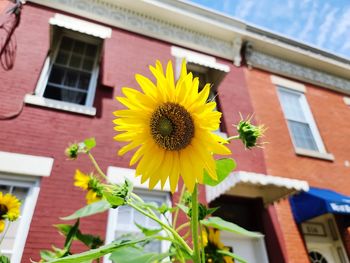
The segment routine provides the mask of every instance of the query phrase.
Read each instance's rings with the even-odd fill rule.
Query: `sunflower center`
[[[191,116],[184,107],[178,104],[174,103],[165,103],[157,108],[153,113],[151,119],[150,124],[152,137],[158,145],[167,150],[174,150],[172,151],[180,150],[184,148],[189,145],[194,135],[194,126],[193,121]]]
[[[8,210],[7,206],[3,204],[0,204],[0,219],[4,218],[3,217],[3,215],[7,214]]]

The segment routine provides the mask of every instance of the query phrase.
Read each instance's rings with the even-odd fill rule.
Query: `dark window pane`
[[[76,54],[83,54],[84,52],[85,44],[83,42],[79,41],[75,41],[73,49],[73,52]]]
[[[94,60],[87,58],[85,58],[83,62],[83,64],[82,68],[85,70],[91,71],[93,68],[93,66]]]
[[[78,88],[81,89],[87,90],[89,86],[91,74],[83,73],[81,73],[80,76],[79,81]]]
[[[56,63],[60,64],[65,65],[68,63],[69,55],[70,54],[64,51],[60,51],[57,55],[56,59]]]
[[[82,57],[74,55],[72,55],[70,61],[69,66],[77,68],[80,68],[81,60],[82,62]]]
[[[63,100],[61,98],[61,89],[59,88],[57,88],[53,86],[47,85],[47,86],[44,93],[44,97],[47,98],[59,100]]]
[[[63,80],[65,72],[65,70],[60,67],[54,65],[52,68],[51,73],[49,79],[49,81],[50,83],[61,84]]]
[[[78,76],[79,74],[77,72],[73,71],[67,71],[64,83],[65,86],[74,87],[76,87],[76,85],[78,81]]]
[[[63,37],[62,39],[61,46],[60,48],[64,50],[70,51],[72,47],[73,43],[73,40],[72,39],[67,37]]]
[[[48,85],[44,93],[44,97],[47,98],[73,103],[78,104],[84,105],[86,100],[86,93],[82,92],[73,91],[55,87],[53,86]]]
[[[94,58],[96,56],[97,50],[97,46],[89,44],[86,44],[86,46],[85,55],[89,57]]]

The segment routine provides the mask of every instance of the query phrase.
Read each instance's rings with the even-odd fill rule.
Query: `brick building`
[[[348,262],[349,247],[348,242],[346,196],[334,203],[339,211],[317,212],[306,218],[298,200],[319,193],[321,206],[330,204],[326,198],[322,199],[322,191],[334,190],[333,196],[350,195],[348,184],[350,146],[346,144],[350,126],[345,120],[350,117],[349,100],[345,95],[350,94],[349,61],[317,49],[250,26],[229,17],[178,0],[148,1],[107,0],[53,1],[31,0],[23,6],[17,28],[15,17],[4,13],[12,4],[6,1],[0,3],[1,19],[0,38],[6,40],[7,28],[16,28],[7,47],[14,52],[4,52],[1,57],[0,86],[0,186],[2,191],[11,191],[24,200],[22,218],[12,225],[0,251],[11,256],[14,263],[38,260],[40,249],[49,249],[52,244],[61,247],[64,240],[51,225],[59,223],[59,217],[70,214],[84,204],[84,194],[73,186],[73,177],[76,167],[87,173],[93,168],[85,157],[74,162],[67,161],[63,152],[68,143],[94,136],[98,145],[93,154],[112,181],[123,180],[124,176],[132,179],[139,194],[149,201],[162,202],[177,202],[178,192],[171,196],[167,187],[162,191],[158,188],[151,192],[133,178],[133,169],[127,166],[130,155],[121,157],[116,154],[121,145],[113,140],[113,112],[122,106],[113,99],[121,93],[121,86],[136,87],[135,72],[149,76],[148,65],[158,59],[164,63],[171,59],[178,70],[181,59],[186,58],[189,69],[203,81],[213,83],[212,95],[217,101],[223,117],[219,133],[224,136],[236,135],[232,124],[240,120],[239,111],[244,117],[255,112],[255,120],[268,126],[265,139],[269,143],[262,149],[246,150],[238,142],[230,146],[239,167],[220,187],[199,189],[202,201],[221,208],[217,214],[250,230],[262,233],[261,238],[249,238],[222,233],[224,242],[249,262],[307,262],[323,255],[328,262]],[[82,229],[103,236],[108,243],[121,233],[138,231],[129,223],[138,220],[152,227],[152,222],[144,222],[142,217],[127,207],[123,207],[81,221]],[[162,251],[164,243],[153,243],[152,249]],[[300,191],[304,191],[289,201],[288,197]],[[74,247],[78,251],[84,247]]]

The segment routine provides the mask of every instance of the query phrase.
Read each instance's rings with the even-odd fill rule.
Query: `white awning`
[[[185,59],[187,63],[191,63],[195,64],[209,68],[221,71],[226,73],[230,71],[230,67],[226,65],[221,63],[216,62],[216,58],[211,56],[206,55],[181,48],[172,45],[171,50],[171,54],[175,57]]]
[[[85,34],[86,34],[104,39],[112,37],[111,36],[112,32],[111,28],[110,28],[93,23],[83,20],[68,16],[60,14],[55,14],[55,16],[51,18],[50,17],[49,24],[54,25]]]
[[[229,195],[253,198],[261,197],[266,205],[301,191],[309,191],[309,186],[306,181],[287,178],[268,175],[242,171],[237,171],[232,173],[222,182],[218,185],[214,187],[206,186],[206,198],[208,203],[224,194]]]

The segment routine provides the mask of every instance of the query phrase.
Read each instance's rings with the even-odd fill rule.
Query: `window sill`
[[[82,114],[93,116],[97,115],[96,114],[96,108],[92,107],[84,106],[72,103],[64,102],[46,98],[29,94],[26,94],[24,100],[25,103],[40,106],[66,111]]]
[[[299,148],[295,148],[295,151],[297,155],[305,156],[315,158],[321,159],[329,161],[334,161],[335,159],[334,155],[330,153],[325,153],[309,150]]]

